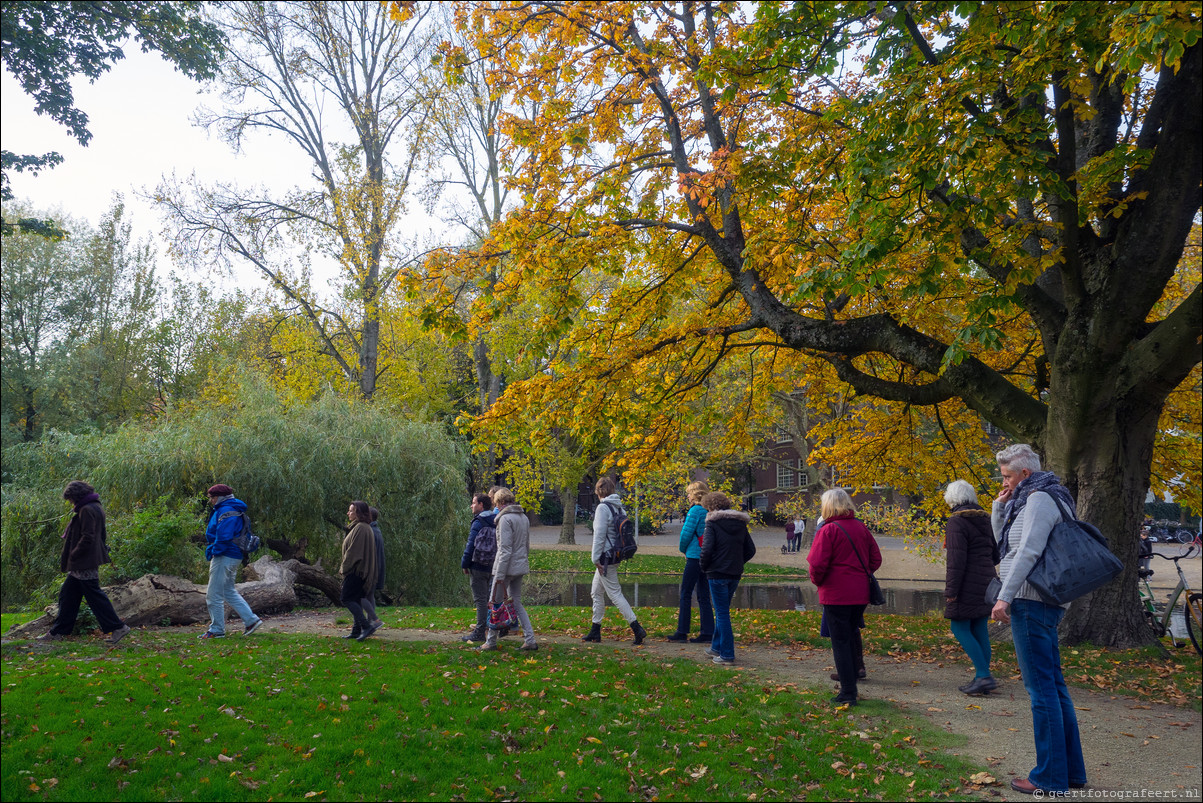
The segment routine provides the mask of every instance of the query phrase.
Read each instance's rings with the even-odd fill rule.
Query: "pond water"
[[[787,582],[750,582],[739,584],[731,608],[773,610],[821,610],[816,589],[810,583]],[[588,607],[592,605],[591,582],[579,582],[581,576],[538,572],[531,575],[524,595],[529,603],[538,604]],[[934,611],[942,611],[945,605],[942,583],[932,583],[931,589],[897,588],[882,585],[887,604],[875,607],[870,610],[877,613],[908,615],[924,615]],[[679,585],[671,582],[632,581],[620,583],[624,594],[634,607],[678,607]]]

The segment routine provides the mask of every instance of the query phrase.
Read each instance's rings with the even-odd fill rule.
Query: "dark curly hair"
[[[76,480],[68,483],[63,492],[62,497],[67,500],[75,502],[91,494],[95,493],[93,486],[83,481]]]

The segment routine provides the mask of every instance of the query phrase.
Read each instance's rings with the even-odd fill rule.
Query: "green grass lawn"
[[[595,569],[590,559],[592,553],[584,551],[533,549],[529,556],[531,570],[539,572],[579,572],[592,574]],[[684,556],[638,554],[631,559],[618,565],[619,574],[637,573],[666,575],[678,582],[684,568]],[[794,568],[752,562],[745,566],[744,578],[762,577],[779,578],[807,578],[805,571]]]
[[[529,655],[510,651],[486,655],[454,646],[399,642],[350,643],[318,636],[275,634],[201,644],[189,632],[147,631],[134,642],[108,650],[98,642],[63,642],[44,651],[11,644],[3,650],[2,795],[5,800],[283,799],[620,800],[919,799],[934,795],[973,799],[960,788],[978,768],[932,751],[950,738],[934,731],[918,732],[887,703],[869,700],[854,710],[834,710],[827,691],[751,682],[719,667],[657,661],[638,653],[603,654],[583,648],[554,646]],[[420,614],[408,609],[396,612],[404,621]]]

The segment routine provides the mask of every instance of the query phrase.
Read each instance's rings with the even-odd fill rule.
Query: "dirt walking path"
[[[1089,778],[1089,788],[1074,794],[1079,799],[1120,799],[1201,800],[1203,716],[1190,710],[1075,688],[1070,690],[1077,708]],[[941,730],[964,737],[965,744],[945,750],[984,765],[999,783],[990,793],[1004,800],[1031,799],[1008,788],[1011,777],[1025,777],[1035,761],[1028,697],[1018,677],[999,677],[1000,689],[987,697],[969,698],[956,689],[969,678],[964,667],[904,658],[865,656],[869,679],[860,687],[862,698],[894,702],[910,717],[925,719]],[[729,668],[715,667],[703,653],[704,645],[680,644],[652,638],[636,649],[629,639],[585,646],[576,637],[539,637],[541,649],[554,652],[572,649],[636,651],[663,661],[695,660],[700,671],[737,672],[773,682],[836,689],[829,676],[834,669],[829,651],[797,646],[737,645],[737,666]],[[347,625],[333,622],[340,612],[323,611],[268,618],[265,631],[342,635]],[[459,633],[391,629],[386,626],[372,638],[384,641],[431,641],[446,644],[448,649],[473,649],[459,641]],[[504,639],[501,650],[517,656],[518,639]],[[869,716],[860,709],[849,709],[848,716]]]

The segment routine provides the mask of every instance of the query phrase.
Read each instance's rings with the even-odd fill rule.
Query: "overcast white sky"
[[[64,156],[64,163],[37,176],[13,172],[10,177],[16,199],[29,201],[38,210],[61,210],[68,215],[96,224],[111,204],[113,191],[124,194],[137,238],[160,232],[164,224],[151,203],[137,196],[153,191],[163,176],[175,172],[182,180],[193,174],[205,185],[222,180],[283,190],[305,181],[310,169],[300,152],[280,138],[270,139],[262,135],[241,154],[234,154],[228,145],[190,122],[200,105],[216,108],[221,104],[214,85],[206,87],[178,73],[157,54],[145,54],[133,43],[126,47],[126,57],[92,85],[81,79],[74,83],[75,105],[89,116],[92,141],[83,148],[59,125],[34,113],[32,102],[13,77],[5,70],[0,85],[0,127],[4,148],[19,154],[57,151]],[[258,283],[249,271],[228,280],[243,285]],[[414,226],[429,229],[432,222],[420,214]],[[165,262],[165,247],[159,246],[160,259]]]

